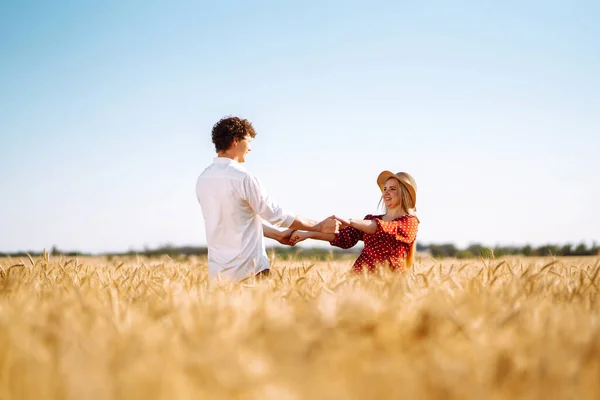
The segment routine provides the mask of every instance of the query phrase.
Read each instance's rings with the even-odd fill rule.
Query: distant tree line
[[[600,255],[600,246],[595,242],[589,246],[583,242],[576,245],[572,244],[559,245],[551,244],[536,246],[527,245],[521,246],[498,246],[490,247],[479,244],[473,244],[461,249],[450,243],[446,244],[427,244],[417,243],[417,251],[430,253],[433,257],[438,258],[452,257],[457,258],[482,258],[500,257],[506,255],[541,256],[577,256]],[[140,255],[150,257],[155,257],[165,255],[175,258],[196,255],[205,255],[209,252],[205,246],[181,246],[165,245],[153,249],[145,248],[141,250],[130,250],[126,252],[93,254],[76,251],[69,251],[59,250],[55,245],[48,253],[52,256],[62,256],[71,257],[96,255],[112,257],[119,256],[131,256]],[[307,258],[324,260],[331,259],[336,259],[359,252],[360,248],[344,250],[337,248],[313,248],[278,246],[267,248],[269,255],[274,254],[281,259],[300,258]],[[0,257],[25,257],[29,255],[33,257],[43,255],[43,251],[22,251],[18,252],[0,252]]]
[[[108,252],[96,254],[88,253],[77,251],[69,251],[61,250],[54,246],[51,250],[47,252],[50,256],[63,256],[67,257],[90,256],[105,256],[111,258],[121,256],[136,256],[157,257],[166,255],[175,258],[203,255],[208,255],[208,248],[204,246],[174,246],[170,244],[151,249],[146,247],[142,250],[131,250],[124,252]],[[286,260],[292,258],[306,258],[324,260],[341,258],[348,254],[359,252],[360,249],[343,250],[338,248],[312,248],[280,246],[266,248],[269,255],[275,254],[279,258]],[[43,255],[44,251],[21,251],[12,253],[4,252],[0,252],[0,257],[28,257],[26,256],[38,257]]]
[[[541,256],[546,256],[550,255],[557,256],[577,256],[600,255],[600,246],[594,242],[590,247],[585,243],[580,243],[576,245],[570,244],[561,245],[549,244],[541,245],[536,247],[531,245],[517,246],[499,246],[489,247],[478,244],[472,244],[462,249],[458,248],[453,244],[436,244],[422,245],[418,243],[417,248],[418,251],[428,251],[433,257],[440,258],[446,257],[467,258],[481,258],[500,257],[506,255]]]

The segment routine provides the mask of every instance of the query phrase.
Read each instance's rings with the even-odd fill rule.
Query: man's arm
[[[284,245],[292,245],[290,242],[290,237],[293,232],[292,228],[284,231],[280,231],[267,225],[263,224],[263,236],[268,238],[273,239]]]
[[[244,180],[244,194],[242,198],[247,201],[253,210],[264,220],[275,226],[282,227],[286,227],[295,230],[315,231],[325,233],[337,233],[341,224],[340,222],[331,217],[319,222],[306,218],[286,213],[286,212],[268,197],[262,188],[258,179],[249,174]]]
[[[323,221],[319,222],[306,218],[297,215],[295,219],[289,227],[289,229],[296,230],[301,230],[308,231],[319,232],[327,234],[333,234],[338,232],[340,227],[342,224],[341,222],[332,217],[327,218]]]

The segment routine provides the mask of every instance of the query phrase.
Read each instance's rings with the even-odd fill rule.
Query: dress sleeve
[[[348,227],[341,229],[334,240],[330,242],[331,245],[345,249],[351,248],[356,245],[358,241],[363,240],[364,232],[352,227]],[[374,217],[369,214],[363,219],[368,220],[374,219]]]
[[[407,243],[412,243],[416,238],[419,222],[417,217],[412,215],[392,221],[384,221],[380,219],[375,219],[378,225],[376,233],[387,235],[394,236],[396,240]]]
[[[345,249],[351,248],[359,242],[357,241],[363,240],[363,232],[355,228],[351,227],[347,227],[340,230],[335,236],[336,236],[334,240],[330,242],[331,245]]]

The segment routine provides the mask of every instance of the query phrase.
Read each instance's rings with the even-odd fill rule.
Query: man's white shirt
[[[218,277],[238,281],[270,268],[264,244],[262,221],[264,220],[277,227],[288,228],[295,219],[295,215],[287,212],[269,198],[258,179],[251,174],[237,161],[224,157],[216,157],[211,165],[204,170],[198,178],[196,186],[196,195],[201,206],[205,224],[208,249],[208,259],[209,277],[213,279]]]

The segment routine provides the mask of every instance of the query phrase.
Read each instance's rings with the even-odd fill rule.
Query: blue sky
[[[209,133],[213,124],[224,115],[239,115],[252,121],[258,134],[246,164],[284,208],[317,220],[334,213],[351,218],[377,212],[378,190],[374,180],[381,170],[409,171],[419,184],[418,213],[421,223],[418,240],[425,243],[535,244],[600,241],[600,215],[596,206],[600,193],[600,156],[600,4],[591,1],[489,2],[474,1],[374,2],[328,1],[283,2],[267,1],[175,2],[3,1],[0,10],[0,251],[35,250],[53,247],[98,252],[205,243],[204,224],[194,193],[196,177],[215,157]]]

